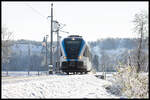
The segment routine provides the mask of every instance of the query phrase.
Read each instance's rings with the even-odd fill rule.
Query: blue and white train
[[[67,73],[69,76],[69,72],[77,73],[81,73],[79,74],[90,72],[92,68],[91,65],[91,56],[88,44],[85,41],[81,36],[75,35],[72,35],[68,36],[69,37],[63,39],[60,43],[61,52],[60,59],[60,70],[63,72]]]

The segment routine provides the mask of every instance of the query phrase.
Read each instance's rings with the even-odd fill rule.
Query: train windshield
[[[67,39],[64,41],[65,45],[65,49],[67,56],[68,59],[77,59],[78,57],[81,46],[81,44],[82,40],[80,39],[70,40],[72,39]]]

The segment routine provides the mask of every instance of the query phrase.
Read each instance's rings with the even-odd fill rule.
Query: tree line
[[[99,48],[99,53],[95,55],[93,57],[93,66],[94,66],[96,71],[101,71],[105,69],[107,71],[112,70],[110,71],[115,71],[116,67],[118,67],[121,65],[130,66],[135,68],[137,72],[138,73],[142,71],[144,71],[148,72],[149,68],[148,66],[149,62],[149,51],[148,53],[149,46],[149,42],[148,25],[148,16],[146,12],[145,11],[141,11],[141,12],[135,14],[133,21],[134,26],[134,33],[138,34],[137,35],[137,37],[132,39],[116,39],[110,38],[106,39],[102,39],[95,42],[91,42],[91,48],[98,46],[100,49]],[[125,48],[127,49],[119,54],[119,52],[115,54],[108,53],[107,51],[116,50],[119,48]],[[99,54],[101,54],[101,57],[98,55]]]
[[[119,66],[119,63],[131,65],[137,67],[137,71],[147,71],[148,69],[148,51],[149,47],[148,44],[149,44],[148,40],[149,36],[147,35],[148,33],[148,23],[146,19],[148,19],[146,14],[143,12],[136,14],[134,19],[133,22],[135,25],[135,31],[138,35],[138,37],[136,38],[112,38],[100,39],[96,41],[90,42],[89,41],[90,47],[91,49],[95,47],[98,46],[99,50],[96,55],[92,49],[91,51],[93,67],[96,71],[104,71],[102,70],[111,71],[116,71],[115,66]],[[13,33],[8,30],[8,28],[4,27],[3,26],[1,34],[2,38],[2,47],[1,45],[2,51],[2,61],[1,59],[2,65],[2,70],[26,71],[28,70],[32,71],[37,70],[48,70],[48,69],[45,65],[45,48],[42,47],[42,42],[36,41],[26,40],[22,39],[17,41],[13,40]],[[17,46],[25,45],[29,45],[26,48],[27,51],[25,56],[25,51],[20,49],[16,51],[12,49],[18,44],[21,44]],[[125,51],[122,52],[118,54],[112,54],[108,52],[112,50],[117,50],[120,48],[125,48]],[[38,47],[36,53],[30,45]],[[53,57],[56,59],[56,52]],[[49,48],[50,44],[49,42],[48,44],[48,48]],[[48,61],[50,60],[49,55],[48,57]],[[56,42],[54,42],[55,47],[56,46]],[[47,54],[50,55],[50,52]]]

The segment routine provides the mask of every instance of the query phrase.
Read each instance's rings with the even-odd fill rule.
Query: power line
[[[47,18],[43,15],[37,10],[30,5],[26,3],[24,4],[29,7],[35,12],[41,16],[45,18]]]
[[[70,33],[65,31],[59,30],[60,31],[64,33],[65,33],[69,34]]]

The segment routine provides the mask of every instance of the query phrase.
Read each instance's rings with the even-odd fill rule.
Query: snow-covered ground
[[[16,76],[2,77],[2,98],[121,98],[108,93],[107,91],[104,87],[110,84],[112,83],[109,81],[100,79],[96,77],[92,74],[76,75],[55,75],[57,74],[51,75],[43,75],[45,74],[38,76]]]

